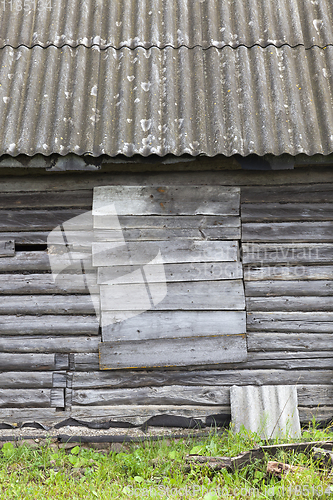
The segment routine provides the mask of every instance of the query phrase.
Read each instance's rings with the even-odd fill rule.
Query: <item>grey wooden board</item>
[[[298,410],[299,410],[300,419],[301,423],[311,423],[314,419],[317,421],[330,419],[333,414],[333,407],[329,405],[332,404],[329,402],[326,406],[322,407],[303,407],[299,406]]]
[[[52,388],[50,392],[50,405],[51,407],[60,408],[64,408],[65,406],[65,390],[60,388]]]
[[[160,249],[162,257],[164,263],[176,263],[209,262],[236,262],[238,260],[238,245],[236,241],[193,241],[184,239],[184,240],[161,241],[157,243],[151,242],[133,242],[126,245],[113,247],[111,243],[97,242],[92,244],[93,260],[93,266],[145,265],[155,258]]]
[[[40,389],[37,388],[33,389],[2,389],[0,392],[0,408],[11,407],[19,407],[24,408],[39,407],[41,408],[46,407],[50,407],[51,395],[51,389]]]
[[[123,237],[127,241],[155,241],[172,240],[175,238],[179,238],[199,240],[207,239],[210,240],[217,240],[224,239],[229,240],[240,239],[241,232],[240,227],[233,227],[215,226],[217,227],[197,228],[189,229],[185,228],[141,229],[122,229],[122,231],[116,230],[99,229],[94,231],[94,241],[120,241]]]
[[[321,385],[301,385],[297,387],[298,405],[306,407],[309,406],[327,405],[332,404],[333,396],[333,385]]]
[[[186,368],[175,370],[164,370],[158,369],[149,371],[141,370],[115,370],[98,372],[89,370],[88,364],[75,364],[75,372],[73,376],[73,387],[105,387],[101,373],[106,373],[108,387],[118,388],[129,387],[139,387],[175,385],[200,385],[219,386],[242,385],[266,385],[289,384],[331,384],[332,376],[332,369],[301,369],[276,369],[272,368],[238,369],[238,364],[233,365],[232,369],[219,368],[211,369],[196,369],[190,370]],[[82,361],[84,354],[74,355]],[[94,363],[98,362],[98,356],[94,355]],[[91,356],[90,361],[93,361]]]
[[[52,372],[33,372],[13,371],[8,372],[0,372],[0,389],[15,389],[38,388],[52,388],[53,385]],[[17,370],[21,370],[19,366],[17,366]]]
[[[155,188],[139,186],[125,186],[94,187],[93,200],[93,215],[102,215],[107,205],[114,204],[117,215],[201,215],[239,215],[240,193],[240,189],[234,187],[222,188],[218,186],[162,186]]]
[[[74,371],[99,371],[100,368],[99,363],[99,356],[98,352],[96,353],[74,353],[73,358],[73,365],[71,369]]]
[[[145,216],[113,216],[104,215],[100,216],[93,216],[93,227],[99,229],[119,229],[119,225],[123,230],[128,229],[206,229],[204,228],[215,229],[220,227],[229,228],[239,228],[241,224],[241,220],[239,216],[200,216],[196,215],[188,216],[163,216],[165,215],[155,216],[151,215]]]
[[[13,239],[16,244],[27,245],[45,245],[47,242],[47,238],[50,232],[36,231],[30,231],[32,232],[26,231],[15,232],[1,232],[1,239],[6,240]]]
[[[223,335],[218,336],[196,337],[186,338],[149,340],[133,342],[102,342],[99,347],[100,357],[100,369],[109,369],[138,367],[177,366],[196,365],[220,363],[226,361],[235,363],[246,359],[247,353],[245,335]]]
[[[73,184],[73,190],[61,190],[57,191],[56,183],[54,183],[55,191],[43,191],[21,192],[17,193],[13,192],[5,192],[1,194],[0,201],[0,209],[17,208],[17,209],[30,208],[54,208],[58,207],[62,208],[67,207],[71,207],[90,208],[92,205],[92,189],[87,189],[75,190],[75,184]],[[21,178],[19,184],[24,185],[24,182]]]
[[[58,370],[68,370],[69,368],[69,356],[68,354],[60,353],[56,352],[58,353],[55,353],[55,369]]]
[[[197,263],[171,264],[163,264],[163,273],[160,272],[160,265],[149,264],[150,275],[149,280],[150,283],[164,281],[170,282],[185,281],[206,281],[239,279],[243,277],[243,269],[240,262],[209,262]],[[136,283],[139,279],[139,275],[133,272],[139,269],[139,266],[113,266],[111,267],[102,267],[98,268],[97,283],[101,284],[114,280],[118,283]]]
[[[60,267],[63,262],[63,249],[61,254],[59,250],[59,256],[55,253],[58,249],[53,247],[49,249],[49,253],[46,251],[18,251],[14,257],[0,258],[0,272],[22,271],[51,271],[49,256],[52,251],[52,262]],[[91,255],[90,256],[89,253],[77,252],[72,251],[71,255],[73,262],[79,262],[83,260],[85,267],[91,267]],[[57,264],[57,258],[59,262]],[[91,254],[91,248],[90,249],[90,253]]]
[[[150,283],[150,279],[148,282],[148,288],[154,302],[155,298],[163,298],[153,308],[154,311],[174,310],[245,310],[245,303],[243,283],[241,280],[234,280],[183,282],[163,284],[164,283]],[[107,311],[141,311],[150,308],[150,300],[147,291],[146,285],[144,282],[140,284],[118,284],[100,285],[100,291],[101,309],[103,313]]]
[[[67,386],[67,373],[64,369],[64,371],[54,372],[52,374],[52,387],[55,388],[66,388]]]
[[[251,243],[242,243],[242,258],[243,264],[272,264],[287,263],[291,265],[298,264],[309,264],[313,265],[317,263],[332,263],[333,248],[333,244],[326,243],[295,243],[284,244],[278,243],[271,244]]]
[[[297,333],[298,334],[289,333],[267,332],[249,332],[247,335],[247,341],[248,351],[260,351],[264,350],[271,351],[285,351],[287,348],[289,352],[294,351],[300,351],[300,350],[311,353],[311,351],[320,350],[323,352],[333,350],[333,338],[332,334]]]
[[[248,297],[246,300],[246,308],[248,312],[259,311],[305,311],[303,312],[312,311],[332,311],[333,307],[333,298],[329,297],[303,296],[299,297],[295,296],[289,296],[285,297]]]
[[[55,369],[55,358],[54,354],[25,353],[6,353],[0,352],[0,371],[29,371],[38,370],[42,371]]]
[[[299,265],[295,266],[287,265],[259,266],[257,267],[252,265],[251,267],[244,267],[244,280],[248,281],[269,280],[328,280],[333,279],[333,265],[322,266],[308,265]],[[332,260],[333,262],[333,255]]]
[[[242,241],[247,242],[253,242],[257,241],[262,242],[285,242],[289,241],[294,242],[298,241],[309,242],[316,242],[333,241],[333,221],[326,222],[307,222],[263,223],[244,223],[242,226]]]
[[[37,317],[29,316],[23,316],[5,315],[0,317],[0,335],[58,335],[98,335],[99,329],[99,325],[97,319],[92,316],[65,316],[45,315]]]
[[[13,239],[6,240],[2,239],[1,234],[0,235],[0,239],[1,237],[0,244],[0,257],[11,257],[15,255],[15,244]]]
[[[94,315],[95,311],[90,296],[86,295],[65,295],[67,296],[55,295],[50,296],[36,295],[24,296],[18,295],[1,296],[0,305],[0,315],[8,314],[11,315],[15,314],[26,315],[48,315],[52,314],[57,315]]]
[[[161,406],[153,405],[121,405],[117,406],[93,406],[89,407],[76,406],[72,406],[70,415],[74,418],[81,420],[103,421],[108,420],[127,422],[137,425],[141,425],[150,418],[157,415],[174,415],[192,418],[199,418],[203,420],[208,416],[218,413],[230,414],[230,408],[223,406],[196,406],[178,405],[180,406],[166,405]]]
[[[185,337],[188,342],[188,337],[197,336],[228,334],[237,334],[246,332],[246,316],[245,311],[179,311],[178,310],[161,312],[155,311],[147,311],[121,322],[115,323],[111,323],[115,318],[114,313],[102,312],[102,335],[103,341],[127,340],[131,339],[136,341],[169,337]],[[118,318],[121,317],[119,312]]]
[[[306,202],[311,203],[328,203],[332,202],[333,196],[333,185],[324,183],[313,183],[304,176],[303,180],[303,184],[266,186],[264,190],[261,186],[243,186],[241,192],[241,198],[242,204],[251,203],[302,203]],[[304,171],[300,170],[298,173],[302,175]],[[292,182],[292,174],[288,177]]]
[[[247,327],[249,331],[271,331],[273,330],[279,332],[298,332],[303,333],[307,332],[312,333],[333,333],[333,312],[256,312],[247,314]]]
[[[145,405],[195,405],[219,406],[230,404],[229,397],[230,387],[209,387],[195,386],[189,387],[173,385],[166,387],[154,387],[136,388],[114,389],[99,389],[73,390],[72,401],[72,405],[85,406],[115,406],[124,404]]]
[[[30,407],[22,408],[15,408],[11,407],[9,408],[0,408],[0,422],[16,423],[25,422],[40,422],[47,425],[52,426],[58,422],[62,421],[70,416],[70,413],[65,411],[58,412],[55,408],[28,408]]]
[[[42,274],[38,273],[24,274],[0,274],[0,294],[21,294],[25,295],[32,294],[69,294],[78,293],[85,294],[89,293],[87,288],[86,288],[84,276],[81,274],[62,274],[58,276],[55,283],[52,274]],[[98,288],[96,286],[96,292],[98,292]],[[97,280],[97,272],[96,274],[96,282]]]
[[[42,336],[14,336],[0,337],[0,352],[5,353],[71,353],[98,352],[98,345],[101,340],[100,336],[89,337],[77,336],[62,336],[60,342],[58,337],[50,337],[47,333]]]
[[[277,222],[300,221],[326,221],[333,220],[333,203],[316,203],[312,204],[307,202],[305,203],[265,203],[265,206],[261,203],[249,204],[251,203],[243,204],[242,207],[241,214],[243,222],[258,222],[273,221]],[[333,199],[333,190],[332,192],[332,201]]]
[[[308,281],[304,280],[294,281],[278,281],[266,280],[262,281],[245,282],[245,297],[270,296],[333,296],[333,281]]]
[[[76,217],[85,213],[87,211],[83,209],[54,209],[50,210],[0,210],[0,238],[2,231],[47,231],[51,231],[57,226],[72,218]]]

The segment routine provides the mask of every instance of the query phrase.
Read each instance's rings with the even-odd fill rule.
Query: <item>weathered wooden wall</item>
[[[122,175],[110,174],[73,174],[12,177],[3,178],[0,187],[0,241],[0,266],[0,421],[57,421],[69,416],[88,420],[109,419],[139,422],[159,412],[201,417],[229,410],[229,387],[234,384],[297,384],[301,419],[305,422],[313,414],[325,418],[333,415],[333,274],[333,169],[317,168],[282,172],[208,172]],[[46,249],[46,237],[54,227],[91,209],[93,187],[104,185],[155,185],[174,184],[241,186],[242,252],[246,296],[248,357],[245,362],[187,369],[125,370],[100,371],[97,347],[102,339],[89,293],[68,275],[55,286]]]

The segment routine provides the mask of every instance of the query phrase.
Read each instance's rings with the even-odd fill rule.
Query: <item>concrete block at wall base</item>
[[[231,419],[234,426],[235,432],[240,432],[242,425],[247,429],[260,435],[261,438],[268,439],[278,437],[290,437],[295,438],[300,437],[301,432],[297,401],[297,393],[296,386],[288,385],[269,385],[265,386],[232,386],[230,390],[231,412]]]

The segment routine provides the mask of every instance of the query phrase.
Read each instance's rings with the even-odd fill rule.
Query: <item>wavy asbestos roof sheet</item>
[[[29,49],[25,47],[14,49],[7,47],[0,51],[0,130],[0,154],[68,154],[118,155],[181,154],[231,155],[238,153],[242,155],[271,153],[277,155],[284,153],[328,154],[333,152],[333,47],[311,49],[283,47],[225,49],[179,48],[121,50],[78,47],[74,49],[67,46],[60,50],[55,47]]]
[[[44,47],[52,45],[59,47],[66,45],[74,47],[81,45],[88,47],[96,44],[101,48],[111,47],[118,48],[125,47],[134,48],[139,47],[150,48],[154,46],[161,48],[168,46],[175,48],[185,46],[189,48],[200,46],[204,48],[229,46],[233,47],[258,45],[265,47],[270,44],[281,46],[285,44],[292,46],[304,45],[307,49],[315,45],[322,47],[333,43],[333,0],[107,0],[26,0],[21,2],[5,0],[0,7],[0,47],[9,46],[16,47],[23,45],[30,47],[37,45]],[[23,6],[22,10],[18,10],[19,6]]]

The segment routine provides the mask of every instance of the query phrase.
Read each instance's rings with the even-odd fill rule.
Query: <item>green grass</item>
[[[193,453],[212,456],[234,456],[251,448],[266,444],[255,434],[244,431],[237,434],[227,430],[223,435],[213,431],[208,437],[199,439],[186,438],[175,441],[168,440],[147,442],[142,445],[128,445],[124,452],[100,453],[95,450],[76,446],[73,450],[56,449],[49,444],[36,449],[24,445],[16,447],[10,443],[5,444],[0,453],[0,500],[93,499],[146,499],[150,498],[163,499],[193,499],[216,500],[222,498],[266,498],[270,499],[289,498],[329,498],[330,486],[333,482],[329,468],[313,460],[311,453],[279,452],[274,458],[266,456],[262,461],[255,461],[243,469],[231,474],[225,470],[213,473],[206,468],[193,467],[189,474],[182,471],[186,454]],[[269,459],[307,468],[285,475],[280,479],[266,475],[267,462]],[[333,440],[333,432],[331,428],[319,431],[313,423],[308,430],[303,431],[301,441]],[[275,443],[288,442],[275,440]]]

